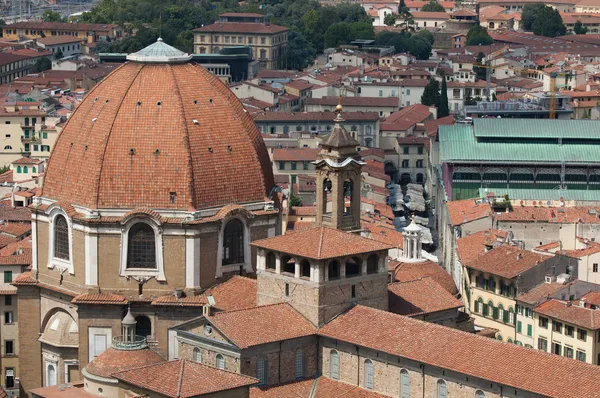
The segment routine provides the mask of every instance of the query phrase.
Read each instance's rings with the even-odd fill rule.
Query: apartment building
[[[5,165],[22,157],[23,152],[30,153],[33,157],[48,158],[50,154],[51,148],[56,140],[58,135],[56,128],[52,126],[45,126],[46,118],[46,112],[41,109],[42,104],[39,102],[23,102],[11,101],[4,103],[0,109],[0,149],[0,164]]]
[[[0,84],[6,84],[11,82],[20,77],[27,75],[35,62],[35,60],[30,57],[24,55],[14,54],[6,52],[0,52]]]
[[[252,52],[253,58],[259,61],[261,69],[282,69],[285,65],[285,56],[287,49],[287,38],[289,29],[285,27],[274,25],[252,22],[218,22],[195,29],[194,30],[194,52],[198,54],[217,53],[224,47],[241,45],[249,47]]]
[[[75,23],[30,21],[26,22],[19,22],[2,27],[3,37],[9,40],[31,40],[45,37],[62,36],[70,36],[79,38],[82,41],[89,44],[104,40],[113,40],[122,37],[122,30],[120,26],[113,24],[97,24]]]
[[[514,342],[516,337],[516,316],[517,304],[516,299],[519,294],[528,291],[544,281],[544,277],[554,278],[558,275],[576,271],[569,269],[573,262],[568,257],[558,256],[550,256],[523,250],[515,246],[499,246],[472,260],[465,263],[466,295],[471,313],[477,326],[499,330],[495,337],[499,340],[510,342]]]
[[[50,36],[37,39],[37,45],[40,47],[52,52],[54,54],[62,54],[62,58],[80,54],[82,53],[82,39],[78,37],[68,36]]]

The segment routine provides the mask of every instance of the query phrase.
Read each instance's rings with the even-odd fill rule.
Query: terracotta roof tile
[[[21,207],[11,208],[13,207],[0,206],[0,220],[7,221],[18,221],[31,222],[31,210],[25,207]]]
[[[420,104],[414,104],[392,113],[381,123],[380,130],[385,131],[405,131],[415,124],[423,122],[432,116],[432,114],[428,106]]]
[[[84,382],[76,382],[63,385],[57,385],[39,388],[28,391],[36,396],[43,398],[93,398],[98,397],[94,394],[89,393],[84,390]]]
[[[470,222],[479,219],[487,217],[491,214],[491,209],[488,202],[477,204],[474,199],[468,199],[464,200],[452,201],[447,202],[447,205],[452,225],[455,226]]]
[[[311,121],[325,123],[333,123],[333,121],[336,116],[336,112],[260,112],[253,115],[254,120],[258,122],[274,121],[301,122]],[[377,112],[357,111],[355,112],[344,112],[343,116],[346,123],[354,121],[375,121],[379,120],[379,116]]]
[[[547,397],[562,398],[599,397],[600,393],[595,382],[600,376],[600,367],[571,359],[475,335],[450,328],[362,306],[356,306],[337,317],[319,330],[319,335],[398,356],[436,367],[453,371],[509,387],[517,388]]]
[[[349,97],[345,96],[341,98],[341,104],[345,107],[363,106],[368,107],[392,107],[397,108],[399,105],[399,98],[395,97]],[[306,102],[307,105],[321,105],[334,106],[338,105],[339,97],[326,96],[321,98],[308,98]]]
[[[15,295],[17,294],[17,290],[16,289],[10,290],[12,289],[2,289],[4,290],[0,290],[0,295]],[[1,395],[0,397],[1,398]]]
[[[560,248],[561,244],[561,242],[559,241],[552,241],[554,242],[549,242],[549,243],[538,246],[534,249],[538,250],[543,251],[548,251],[548,250]]]
[[[510,279],[514,278],[523,272],[534,267],[539,263],[548,260],[549,256],[520,249],[519,247],[506,245],[495,248],[482,255],[468,262],[462,264],[466,267]]]
[[[287,340],[316,334],[315,328],[311,323],[288,304],[284,303],[256,307],[234,311],[220,312],[208,318],[209,322],[212,324],[239,348],[241,349],[273,342]]]
[[[236,275],[224,282],[212,287],[204,292],[203,296],[213,296],[216,308],[222,311],[228,311],[244,309],[256,306],[257,286],[256,280],[249,278]]]
[[[37,285],[38,281],[32,276],[31,272],[25,272],[21,274],[18,277],[13,280],[12,284],[16,286],[27,285]]]
[[[408,262],[394,261],[396,262],[390,262],[389,268],[390,267],[394,277],[394,281],[399,282],[407,282],[421,279],[425,277],[430,277],[437,283],[453,295],[458,294],[458,290],[451,275],[444,270],[440,265],[431,261],[415,262]]]
[[[427,277],[413,281],[393,283],[388,285],[389,311],[400,315],[413,316],[459,308],[463,307],[463,303],[451,294],[431,278]]]
[[[541,315],[547,316],[561,321],[583,327],[592,330],[600,329],[600,312],[599,310],[582,307],[576,304],[555,299],[550,299],[534,308],[534,311]]]
[[[90,294],[81,294],[72,299],[71,303],[78,304],[109,304],[122,305],[128,303],[127,299],[123,296],[115,294],[105,293],[94,293]]]
[[[316,214],[316,206],[294,206],[296,207],[291,207],[289,210],[289,215],[302,216],[315,216]]]
[[[178,359],[170,362],[154,364],[113,374],[113,377],[127,384],[136,386],[145,390],[154,392],[163,396],[175,398],[191,398],[249,386],[258,383],[257,379],[239,374],[222,370],[195,362],[183,359]]]
[[[119,26],[115,24],[99,24],[77,23],[48,22],[37,21],[32,21],[28,22],[19,22],[5,26],[8,28],[28,29],[43,30],[55,30],[78,31],[106,31]]]
[[[517,301],[523,302],[532,305],[537,305],[544,301],[551,295],[568,286],[560,283],[543,283],[536,286],[532,289],[527,292],[517,295]]]
[[[287,235],[278,236],[252,242],[253,246],[300,256],[313,259],[328,259],[382,250],[386,250],[392,248],[389,245],[335,229],[324,227],[317,227]]]
[[[595,305],[599,307],[600,307],[600,292],[594,291],[593,291],[586,294],[580,298],[580,299],[585,301],[586,305]]]
[[[560,250],[555,253],[564,255],[576,258],[581,258],[595,254],[600,252],[600,244],[592,242],[590,242],[587,248],[571,250]]]
[[[142,207],[186,210],[220,206],[232,203],[263,202],[273,184],[271,162],[260,133],[238,99],[220,80],[198,64],[145,64],[129,62],[116,69],[92,90],[69,119],[57,141],[47,167],[42,196],[92,208],[135,208]],[[123,164],[128,164],[127,173],[123,172]],[[151,85],[152,91],[142,88]]]
[[[161,306],[171,306],[194,307],[203,307],[207,302],[206,296],[203,295],[197,296],[186,297],[178,298],[172,294],[164,296],[161,296],[155,299],[151,303],[152,305]]]
[[[86,365],[85,370],[90,374],[101,377],[111,377],[112,374],[136,368],[143,366],[165,362],[164,358],[149,348],[137,350],[118,350],[110,347],[92,361]]]
[[[324,398],[331,398],[335,397],[340,398],[384,398],[385,396],[372,391],[367,390],[361,387],[330,379],[326,377],[320,377],[316,379],[310,379],[269,387],[253,387],[250,391],[250,398],[299,398],[303,397]]]
[[[18,164],[16,165],[23,164],[27,165],[32,164],[36,165],[43,162],[42,160],[28,157],[23,157],[11,162],[14,164]]]
[[[501,230],[489,229],[490,230],[480,231],[463,237],[456,240],[457,248],[457,253],[460,259],[463,264],[470,262],[485,253],[487,249],[500,244],[506,239],[507,233]]]
[[[387,244],[394,247],[403,248],[403,236],[401,232],[395,230],[394,225],[383,225],[371,223],[361,223],[361,225],[368,233],[367,238],[375,240]]]
[[[512,211],[499,213],[496,218],[499,221],[522,221],[529,222],[533,221],[555,223],[572,223],[581,222],[587,224],[600,224],[600,219],[597,214],[600,214],[600,208],[588,207],[564,207],[560,208],[556,207],[534,206],[513,206]],[[591,210],[593,214],[589,214]]]
[[[15,237],[20,237],[31,232],[31,224],[27,223],[13,223],[9,222],[9,223],[0,224],[0,233],[6,234]]]

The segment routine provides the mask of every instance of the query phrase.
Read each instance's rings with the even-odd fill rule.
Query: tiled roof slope
[[[137,350],[127,350],[129,351],[117,350],[110,347],[88,364],[84,369],[90,374],[101,377],[110,377],[115,373],[147,365],[161,363],[165,361],[159,354],[148,348]]]
[[[222,311],[230,311],[253,307],[257,305],[256,301],[257,291],[257,284],[255,279],[239,276],[235,276],[230,279],[207,290],[203,295],[206,296],[212,295],[215,301],[215,307]]]
[[[300,256],[313,259],[328,259],[382,250],[393,248],[386,244],[331,228],[323,227],[317,227],[287,235],[283,235],[252,242],[253,246]]]
[[[47,167],[42,196],[92,208],[134,208],[141,207],[190,210],[236,203],[263,201],[273,184],[271,163],[261,135],[237,98],[219,79],[198,64],[145,64],[129,62],[116,69],[91,91],[69,119],[57,141]],[[171,192],[175,192],[175,200],[171,201]]]
[[[428,277],[412,281],[395,283],[388,284],[389,311],[401,315],[412,316],[443,311],[453,309],[457,309],[463,307],[463,303],[447,291],[432,279]]]
[[[310,397],[317,398],[330,398],[334,397],[353,398],[384,398],[385,396],[372,391],[367,390],[361,387],[330,379],[326,377],[320,377],[316,379],[310,379],[289,383],[268,388],[254,387],[250,389],[250,398],[306,398]]]
[[[210,322],[240,349],[268,343],[296,338],[315,334],[315,327],[288,304],[278,304],[255,307],[236,311],[220,312],[208,318]]]
[[[464,237],[457,239],[457,252],[460,258],[460,261],[464,264],[472,261],[486,252],[486,248],[504,240],[508,234],[505,231],[491,229],[483,231],[480,231]]]
[[[274,25],[266,25],[261,23],[247,22],[217,22],[212,24],[197,28],[192,31],[197,32],[208,32],[231,33],[265,34],[274,34],[290,30],[286,27]]]
[[[113,377],[125,383],[139,387],[145,390],[151,391],[170,398],[191,398],[252,385],[257,383],[257,379],[239,374],[222,370],[184,359],[146,366],[114,374]]]
[[[407,262],[395,261],[390,263],[389,267],[393,273],[394,281],[403,282],[407,282],[417,280],[426,277],[430,277],[437,283],[453,295],[457,294],[458,290],[451,275],[444,270],[439,264],[430,261],[418,262]]]
[[[486,217],[492,212],[489,203],[478,203],[473,199],[465,199],[467,200],[448,201],[447,205],[452,225],[455,226],[459,225]]]
[[[600,397],[597,381],[600,376],[600,367],[571,359],[515,345],[506,344],[493,339],[479,336],[442,326],[362,306],[356,306],[334,319],[319,330],[319,335],[406,358],[429,365],[453,371],[499,384],[520,389],[544,396],[555,398],[587,398]]]
[[[560,283],[543,283],[524,293],[517,295],[517,301],[518,301],[533,305],[536,305],[544,301],[551,295],[568,286]]]
[[[581,307],[577,305],[554,299],[551,299],[535,307],[534,311],[540,314],[572,324],[592,330],[600,329],[600,310],[595,310],[588,308]]]
[[[515,246],[501,246],[491,250],[484,254],[468,262],[463,264],[468,267],[476,270],[511,279],[517,276],[523,272],[534,267],[539,263],[548,259],[549,256],[521,249]]]

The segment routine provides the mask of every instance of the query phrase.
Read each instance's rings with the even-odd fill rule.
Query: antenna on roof
[[[162,8],[159,15],[159,37],[162,37]]]

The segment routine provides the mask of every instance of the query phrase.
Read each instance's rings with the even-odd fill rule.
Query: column
[[[300,278],[301,272],[301,267],[300,263],[296,260],[295,261],[295,278]]]
[[[276,268],[275,270],[276,274],[281,274],[281,257],[280,253],[277,253],[275,254],[276,258]]]
[[[200,285],[200,241],[199,237],[191,235],[186,237],[185,256],[185,260],[186,288],[190,289],[196,287]]]
[[[98,286],[98,257],[97,236],[94,232],[86,231],[84,240],[85,246],[85,284],[89,286]]]

